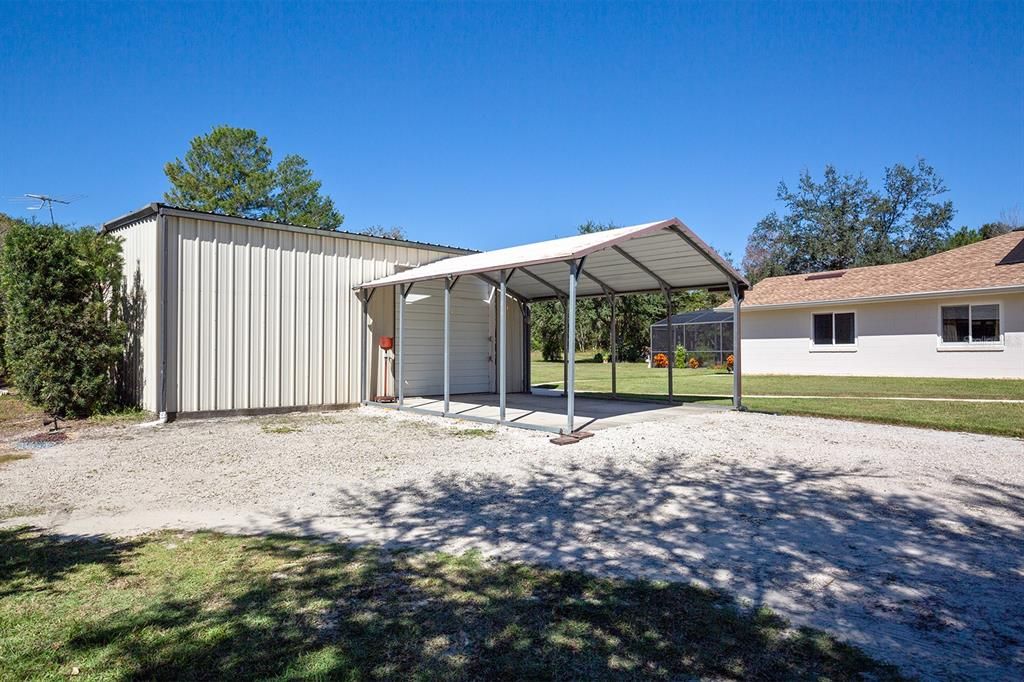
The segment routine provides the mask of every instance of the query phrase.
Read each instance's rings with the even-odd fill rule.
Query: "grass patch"
[[[41,427],[46,416],[44,412],[22,400],[17,395],[0,395],[0,436],[8,436],[35,427]]]
[[[749,398],[743,402],[752,411],[782,414],[829,417],[850,420],[912,426],[954,431],[961,431],[1024,438],[1024,404],[986,403],[973,403],[926,401],[865,400],[835,398],[823,399],[771,399]]]
[[[16,461],[30,458],[30,454],[22,452],[0,452],[0,466]]]
[[[743,380],[745,394],[868,397],[900,396],[905,397],[1013,399],[1024,400],[1024,380],[1006,379],[967,379],[876,377],[843,377],[788,375],[744,375]],[[732,391],[732,375],[723,370],[676,368],[673,372],[674,393],[678,395],[727,395]],[[619,363],[616,370],[618,391],[625,393],[655,396],[667,396],[667,369],[648,368],[645,363]],[[608,394],[611,390],[611,364],[576,363],[576,390]],[[563,380],[562,363],[534,361],[531,367],[532,383],[560,388]]]
[[[474,428],[457,428],[450,431],[451,434],[460,438],[493,438],[496,432],[494,429],[482,428]]]
[[[744,376],[744,403],[751,411],[826,417],[1016,437],[1024,437],[1024,405],[1000,403],[965,403],[950,401],[856,400],[860,398],[910,397],[915,398],[943,398],[1024,399],[1024,381],[1008,379],[963,379],[872,377],[767,376]],[[733,376],[724,372],[702,368],[674,370],[674,397],[680,401],[728,405],[731,401],[714,396],[731,394]],[[667,396],[667,370],[647,368],[644,363],[623,363],[617,367],[617,387],[620,398],[635,400],[665,400]],[[611,389],[611,366],[582,363],[576,366],[578,396],[608,399]],[[535,361],[531,367],[533,381],[550,387],[561,388],[562,363]],[[823,398],[758,398],[757,394],[772,395],[814,395]]]
[[[308,427],[340,423],[341,418],[329,414],[309,412],[307,413],[296,413],[285,415],[258,417],[254,418],[259,424],[262,432],[272,434],[286,434],[304,431]]]
[[[141,422],[153,417],[152,413],[150,413],[137,407],[125,407],[109,413],[92,415],[87,419],[87,423],[98,425],[127,425]]]
[[[286,423],[265,423],[261,425],[261,431],[264,433],[277,434],[286,434],[290,433],[301,432],[302,428],[294,424]]]
[[[23,517],[39,515],[47,511],[44,507],[35,507],[20,505],[0,505],[0,520],[4,520],[19,517]],[[0,548],[4,545],[0,542]],[[0,679],[4,679],[1,674]],[[3,648],[0,648],[1,653]],[[1,672],[3,667],[0,667]]]
[[[896,679],[896,671],[818,631],[794,630],[767,609],[743,608],[721,593],[685,585],[609,579],[507,563],[484,562],[476,555],[397,553],[289,538],[252,538],[166,532],[132,540],[65,541],[27,529],[0,529],[0,642],[5,678],[65,680],[75,667],[88,679],[303,678],[390,679],[631,678]]]

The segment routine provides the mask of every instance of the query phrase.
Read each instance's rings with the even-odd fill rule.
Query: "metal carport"
[[[608,297],[612,311],[611,334],[612,391],[615,396],[616,333],[615,326],[615,299],[623,294],[661,292],[666,298],[669,318],[672,314],[670,293],[680,290],[705,289],[731,292],[735,316],[733,406],[741,409],[742,385],[740,345],[740,307],[744,292],[749,286],[747,280],[676,217],[672,219],[449,258],[374,280],[354,287],[363,305],[363,323],[368,325],[367,306],[376,288],[396,287],[398,294],[396,353],[397,409],[406,409],[403,382],[403,313],[407,297],[418,282],[444,281],[443,360],[444,389],[442,414],[450,417],[450,291],[460,277],[474,276],[494,286],[503,304],[509,296],[520,302],[528,329],[529,303],[548,300],[562,300],[566,312],[567,348],[565,368],[566,427],[543,429],[570,435],[574,432],[575,368],[569,358],[575,346],[576,299],[580,297]],[[506,420],[507,348],[506,305],[498,305],[498,418],[486,420],[514,427],[524,425]],[[363,333],[361,388],[361,403],[378,405],[368,398],[365,366],[368,354]],[[669,403],[673,398],[671,362],[668,369]]]

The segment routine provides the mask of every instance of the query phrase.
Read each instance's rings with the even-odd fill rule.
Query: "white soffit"
[[[366,289],[470,275],[480,275],[497,280],[501,271],[516,270],[507,285],[510,293],[526,300],[540,300],[560,297],[567,291],[569,274],[568,261],[586,257],[577,288],[577,296],[596,296],[611,292],[619,294],[660,290],[664,284],[676,290],[692,288],[725,287],[732,281],[747,289],[748,282],[682,222],[672,219],[448,258],[358,285],[355,289]]]

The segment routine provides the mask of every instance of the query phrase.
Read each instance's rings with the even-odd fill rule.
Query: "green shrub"
[[[596,363],[603,363],[604,361],[604,355],[600,352],[596,352],[594,356],[593,361]]]
[[[541,348],[542,358],[546,361],[560,361],[562,358],[562,344],[560,338],[556,338],[551,336],[545,336],[541,342]]]
[[[687,351],[685,347],[681,346],[677,346],[675,350],[674,366],[677,368],[682,368],[686,367],[686,363]]]
[[[14,225],[6,235],[0,262],[0,281],[5,295],[6,329],[4,348],[7,369],[16,387],[24,397],[51,413],[61,416],[85,416],[112,408],[115,403],[115,368],[124,348],[125,326],[119,318],[122,261],[118,239],[86,229],[72,231],[54,226],[22,224]]]
[[[4,302],[3,288],[0,285],[0,377],[6,378],[7,373],[4,363],[3,351],[6,325],[6,316]],[[23,224],[28,224],[24,221],[0,212],[0,250],[2,248],[3,241],[7,233],[16,225]]]

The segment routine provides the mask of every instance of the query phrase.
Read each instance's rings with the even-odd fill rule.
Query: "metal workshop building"
[[[106,223],[102,230],[121,238],[124,259],[125,315],[131,331],[125,361],[129,398],[142,408],[171,417],[266,413],[357,405],[363,389],[372,397],[383,391],[386,363],[378,346],[380,338],[395,335],[396,300],[393,287],[380,292],[368,307],[366,319],[352,287],[407,269],[471,251],[465,249],[266,222],[181,209],[156,203]],[[452,374],[453,390],[465,392],[496,391],[494,330],[497,316],[494,287],[482,279],[467,279],[454,294],[452,307],[459,366]],[[416,350],[407,354],[408,390],[425,394],[442,392],[439,352],[431,359],[431,348],[440,346],[440,335],[416,334]],[[409,311],[410,334],[441,312],[434,301],[424,301]],[[523,356],[523,327],[513,324],[508,328],[508,347]],[[524,390],[523,362],[509,366],[510,390]],[[368,349],[365,378],[361,378],[363,335]],[[517,302],[509,300],[511,319],[522,320]],[[394,377],[387,377],[389,392],[394,392]]]

